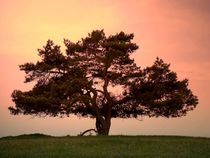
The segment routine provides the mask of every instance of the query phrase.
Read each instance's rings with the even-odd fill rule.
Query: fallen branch
[[[79,136],[83,136],[87,133],[93,131],[96,133],[99,133],[94,129],[89,129],[87,130],[86,130],[83,132],[79,134]]]

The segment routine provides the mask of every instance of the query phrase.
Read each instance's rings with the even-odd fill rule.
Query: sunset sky
[[[11,94],[14,89],[29,90],[33,85],[23,83],[24,79],[24,73],[19,70],[18,65],[27,62],[35,62],[39,59],[37,55],[37,49],[42,47],[48,39],[51,39],[57,44],[61,45],[64,51],[63,38],[67,38],[73,41],[79,40],[93,30],[98,29],[103,29],[107,35],[114,34],[121,31],[128,33],[135,33],[134,41],[140,46],[133,57],[138,65],[143,67],[151,65],[157,56],[161,58],[166,62],[171,64],[171,69],[177,72],[179,79],[189,78],[189,86],[193,92],[199,99],[199,103],[196,109],[190,112],[185,117],[169,119],[163,118],[150,118],[144,117],[142,122],[135,119],[113,119],[110,134],[149,135],[177,135],[200,136],[210,137],[210,0],[104,0],[0,0],[0,106],[0,137],[4,136],[31,133],[42,133],[59,136],[64,135],[76,135],[89,128],[94,128],[95,120],[89,119],[80,119],[74,116],[67,118],[34,118],[30,116],[11,116],[7,108],[15,104],[11,100]]]

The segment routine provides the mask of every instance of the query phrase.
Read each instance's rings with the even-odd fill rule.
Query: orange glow
[[[90,32],[95,29],[104,29],[107,35],[116,33],[122,30],[128,33],[134,33],[135,37],[134,41],[140,46],[139,50],[133,56],[135,60],[139,65],[144,66],[151,65],[154,60],[158,56],[171,65],[172,70],[177,71],[179,78],[188,78],[190,82],[190,87],[200,100],[198,107],[186,117],[174,119],[152,119],[144,118],[143,123],[132,119],[126,120],[114,120],[111,129],[111,134],[162,134],[206,136],[210,137],[210,128],[208,124],[210,107],[209,104],[210,100],[208,94],[210,94],[210,74],[208,73],[210,68],[210,43],[209,45],[210,37],[210,1],[206,0],[201,1],[195,0],[172,1],[164,0],[155,1],[151,0],[132,0],[128,1],[122,0],[110,1],[112,0],[102,1],[94,0],[90,1],[86,0],[62,0],[58,1],[54,0],[38,0],[34,1],[26,0],[0,0],[0,8],[1,12],[0,17],[0,75],[0,136],[39,132],[57,135],[73,134],[75,135],[86,128],[94,126],[94,121],[87,119],[78,119],[73,117],[62,119],[52,118],[40,119],[36,118],[30,120],[28,116],[11,116],[6,108],[13,104],[10,97],[11,93],[14,89],[20,89],[24,90],[28,89],[32,86],[23,83],[24,78],[24,74],[18,70],[18,65],[26,62],[38,60],[37,53],[37,48],[41,48],[49,38],[56,43],[63,46],[63,38],[67,38],[73,41],[79,40]],[[30,126],[31,123],[34,127]]]

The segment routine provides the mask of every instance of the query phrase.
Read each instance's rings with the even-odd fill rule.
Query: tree
[[[193,95],[190,89],[188,89],[188,79],[179,81],[175,72],[170,71],[168,64],[164,63],[161,59],[157,58],[153,65],[144,69],[137,66],[131,56],[139,47],[131,41],[135,35],[122,32],[106,37],[103,30],[95,30],[86,37],[75,43],[64,38],[64,43],[66,47],[66,54],[62,53],[59,46],[54,44],[52,40],[48,40],[46,45],[42,49],[38,49],[38,54],[42,59],[34,63],[27,63],[20,65],[20,69],[26,72],[25,82],[36,82],[35,86],[29,91],[23,92],[19,90],[14,90],[12,94],[12,99],[15,103],[15,107],[9,107],[10,112],[15,115],[19,114],[41,116],[67,116],[74,114],[83,117],[96,118],[96,130],[98,134],[108,135],[111,124],[111,118],[136,118],[140,116],[159,117],[159,116],[168,117],[179,117],[185,115],[189,111],[194,109],[198,103],[197,97]],[[121,92],[116,93],[113,89],[117,89]]]

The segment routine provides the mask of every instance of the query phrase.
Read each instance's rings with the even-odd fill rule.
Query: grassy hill
[[[13,137],[8,137],[0,138],[0,157],[3,158],[9,157],[14,158],[18,157],[23,158],[41,158],[45,157],[56,158],[63,158],[67,157],[74,158],[118,158],[129,157],[138,158],[138,157],[147,158],[210,158],[210,138],[181,137],[177,136],[107,136],[98,136],[72,137],[68,136],[64,137],[53,137],[40,134],[34,134],[30,135],[24,135]]]

